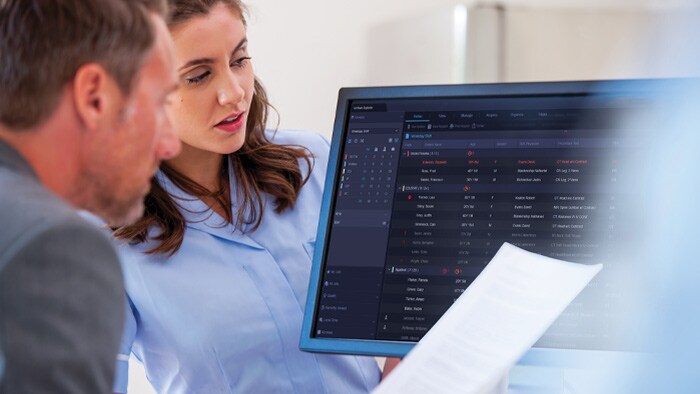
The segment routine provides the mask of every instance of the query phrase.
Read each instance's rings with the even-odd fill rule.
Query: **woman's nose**
[[[242,99],[245,93],[245,92],[237,76],[231,73],[222,83],[217,92],[217,101],[219,105],[223,106],[227,106],[239,103]]]

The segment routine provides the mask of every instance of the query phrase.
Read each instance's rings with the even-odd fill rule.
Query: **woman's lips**
[[[233,133],[237,132],[241,130],[244,124],[244,111],[239,113],[230,115],[220,122],[215,125],[216,128],[229,133]]]

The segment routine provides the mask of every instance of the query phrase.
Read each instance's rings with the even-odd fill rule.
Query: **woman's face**
[[[179,86],[168,107],[174,129],[183,143],[183,153],[208,152],[223,154],[235,152],[243,145],[246,134],[246,124],[254,89],[254,76],[253,69],[247,50],[246,30],[241,17],[225,5],[220,3],[212,8],[208,15],[196,17],[174,27],[171,32],[175,45],[175,61],[179,78]]]

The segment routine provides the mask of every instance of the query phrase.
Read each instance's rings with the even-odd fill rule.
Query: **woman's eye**
[[[205,71],[201,73],[194,76],[189,77],[185,77],[185,80],[188,85],[192,85],[197,84],[201,82],[207,78],[211,73],[210,71]]]
[[[245,61],[251,59],[251,57],[241,57],[232,62],[230,66],[233,67],[238,67],[240,68],[245,67]]]

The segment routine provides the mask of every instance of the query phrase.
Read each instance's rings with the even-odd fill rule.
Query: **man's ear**
[[[116,108],[121,98],[121,93],[119,88],[115,81],[101,65],[93,63],[82,65],[77,71],[73,80],[73,94],[76,111],[78,116],[87,130],[96,130],[105,122],[111,120],[115,113]]]

